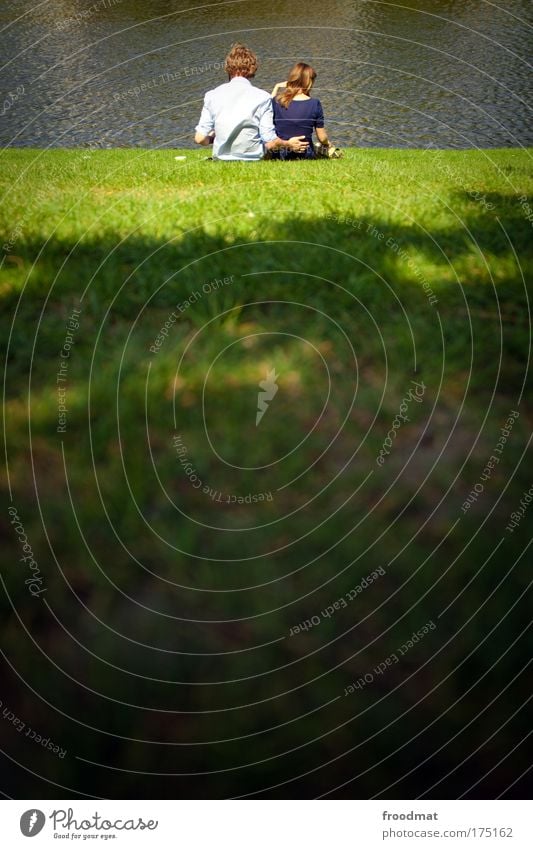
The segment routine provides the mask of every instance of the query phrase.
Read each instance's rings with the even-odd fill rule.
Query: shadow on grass
[[[6,793],[57,798],[58,784],[72,793],[138,798],[226,797],[282,784],[265,795],[312,797],[348,780],[340,796],[412,798],[436,784],[429,797],[490,796],[503,792],[528,765],[525,749],[506,755],[528,729],[523,668],[526,569],[523,560],[500,582],[522,549],[519,534],[505,537],[505,523],[526,482],[521,468],[498,506],[497,498],[520,457],[527,429],[520,419],[486,493],[466,516],[460,511],[522,389],[529,342],[527,302],[513,251],[523,260],[530,232],[521,211],[503,196],[491,196],[495,215],[481,215],[477,205],[463,225],[429,233],[375,219],[318,218],[296,221],[254,220],[248,240],[196,231],[167,244],[136,236],[120,244],[112,234],[92,243],[49,242],[32,272],[15,323],[8,360],[7,451],[13,498],[46,582],[47,594],[31,599],[9,518],[2,521],[10,565],[3,576],[19,617],[7,617],[4,636],[13,670],[4,662],[4,706],[68,753],[60,758],[20,733],[11,720],[0,725],[4,751],[34,774],[11,762]],[[383,469],[375,461],[413,379],[425,386],[423,402],[412,402]],[[20,250],[22,269],[2,295],[4,340],[23,274],[43,246],[36,241]],[[82,309],[65,359],[66,429],[59,432],[58,375],[73,308]],[[278,389],[259,428],[255,422],[259,384],[274,368]],[[380,567],[386,571],[332,615],[321,613]],[[397,662],[385,662],[430,619],[439,624]],[[291,628],[315,616],[321,622],[290,637]],[[344,688],[366,675],[373,679],[347,697]],[[31,370],[31,446],[27,427],[29,366]],[[508,795],[520,797],[524,785],[518,781]]]

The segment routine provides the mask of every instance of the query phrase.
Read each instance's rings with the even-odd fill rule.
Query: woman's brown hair
[[[275,98],[283,107],[287,108],[290,104],[295,96],[300,93],[308,94],[311,87],[316,77],[316,73],[311,66],[302,62],[298,62],[290,71],[287,81],[287,85],[284,91]]]
[[[240,43],[235,43],[232,47],[225,61],[225,69],[231,79],[236,76],[248,78],[254,77],[258,67],[258,60],[254,53],[244,45]]]

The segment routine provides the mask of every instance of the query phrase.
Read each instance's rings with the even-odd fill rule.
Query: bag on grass
[[[319,158],[338,159],[343,156],[343,151],[339,148],[332,144],[327,145],[323,145],[319,142],[315,142],[314,145],[315,155]]]

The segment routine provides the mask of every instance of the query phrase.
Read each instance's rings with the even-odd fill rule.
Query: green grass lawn
[[[532,480],[524,452],[531,432],[530,305],[533,170],[530,150],[416,151],[349,149],[341,161],[234,163],[208,162],[205,151],[3,150],[0,334],[5,355],[6,467],[0,478],[5,502],[15,504],[44,577],[47,593],[32,599],[23,580],[18,544],[5,509],[3,578],[16,611],[2,626],[11,664],[5,674],[14,709],[30,715],[70,752],[62,762],[49,764],[46,751],[20,749],[12,756],[65,787],[106,796],[223,796],[250,793],[290,780],[271,794],[315,796],[344,781],[340,795],[368,797],[392,785],[390,798],[415,797],[441,776],[433,797],[455,796],[492,767],[527,730],[527,716],[519,710],[489,746],[480,744],[521,705],[527,691],[519,635],[527,619],[527,514],[512,534],[505,527]],[[376,666],[430,619],[439,624],[404,660],[351,697],[343,689]],[[289,629],[324,609],[380,566],[386,574],[319,626],[291,638]],[[530,763],[520,748],[476,788],[482,796],[499,792]],[[482,492],[465,512],[461,507],[484,471],[512,409],[520,413]],[[279,389],[258,428],[255,420],[258,384],[274,368]],[[411,400],[382,465],[376,460],[413,381],[423,387],[421,399]],[[85,759],[130,770],[213,774],[201,778],[153,779],[86,765]],[[17,767],[12,791],[45,798],[48,788]],[[181,746],[152,746],[131,740],[170,742]],[[512,679],[489,712],[485,705]],[[21,678],[48,700],[33,698]],[[68,718],[84,716],[94,732]],[[465,766],[446,776],[479,746]]]

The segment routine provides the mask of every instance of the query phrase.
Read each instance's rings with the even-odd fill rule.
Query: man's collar
[[[230,83],[233,83],[237,81],[242,82],[244,82],[250,85],[251,85],[251,81],[247,78],[239,76],[234,76],[230,81]]]

